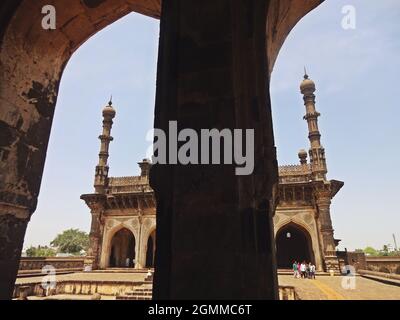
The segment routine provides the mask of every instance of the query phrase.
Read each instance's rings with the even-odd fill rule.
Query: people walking
[[[297,261],[294,261],[293,266],[292,266],[294,278],[298,278],[299,276],[298,264]]]

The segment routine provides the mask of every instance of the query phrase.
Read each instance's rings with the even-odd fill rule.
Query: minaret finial
[[[306,68],[304,65],[304,79],[308,79],[309,77],[306,70]]]
[[[112,93],[109,101],[109,106],[113,105],[112,104]]]

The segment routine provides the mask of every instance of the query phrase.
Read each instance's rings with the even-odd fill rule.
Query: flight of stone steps
[[[150,300],[152,299],[153,275],[149,276],[146,276],[144,283],[140,286],[136,288],[131,291],[126,292],[122,295],[119,295],[115,298],[118,300]]]

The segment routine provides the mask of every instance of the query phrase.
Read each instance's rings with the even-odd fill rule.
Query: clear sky
[[[311,78],[316,82],[317,110],[321,113],[320,128],[327,158],[329,178],[345,181],[345,185],[333,201],[331,213],[336,238],[342,239],[340,248],[352,249],[369,246],[380,248],[385,244],[393,243],[392,234],[396,234],[400,245],[400,211],[398,203],[400,174],[399,165],[400,112],[398,79],[400,75],[400,0],[328,0],[304,18],[290,34],[279,55],[271,79],[271,87],[274,128],[279,164],[298,164],[297,151],[308,146],[306,122],[302,119],[305,111],[299,89],[305,65]],[[72,227],[90,232],[90,211],[79,197],[83,193],[91,193],[93,189],[94,169],[98,159],[99,142],[97,138],[101,131],[101,111],[112,93],[117,114],[112,133],[114,140],[111,145],[110,176],[126,176],[139,174],[137,163],[145,156],[149,143],[144,137],[153,124],[157,54],[159,27],[158,21],[138,14],[130,14],[95,35],[79,48],[68,63],[62,79],[37,210],[28,227],[24,247],[47,244],[61,231]],[[344,30],[341,25],[343,5],[353,5],[356,10],[356,29]]]

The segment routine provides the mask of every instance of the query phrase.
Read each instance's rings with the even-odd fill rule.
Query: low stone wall
[[[368,275],[373,276],[380,277],[388,279],[392,279],[395,280],[400,281],[400,274],[396,274],[380,272],[373,271],[367,270],[358,270],[358,273],[363,276],[364,275]]]
[[[337,251],[337,254],[339,261],[341,269],[343,269],[346,265],[350,265],[354,267],[356,271],[361,270],[367,270],[376,272],[380,272],[394,274],[400,274],[400,256],[378,256],[374,257],[368,256],[361,252]]]
[[[22,276],[28,274],[41,274],[43,267],[47,266],[51,266],[55,269],[57,273],[62,272],[68,272],[83,271],[85,257],[24,257],[20,259],[18,276]]]
[[[134,282],[128,281],[124,282],[118,281],[79,281],[69,280],[67,281],[60,281],[56,283],[56,287],[50,291],[51,295],[60,294],[83,295],[91,295],[96,294],[114,296],[124,295],[134,290],[139,286],[141,286],[146,282]],[[44,296],[46,291],[43,287],[41,283],[35,282],[37,283],[29,283],[15,286],[13,297],[16,298],[20,296],[20,287],[30,287],[27,291],[28,296]]]
[[[378,272],[396,274],[400,275],[400,257],[385,256],[379,257],[370,257],[366,256],[365,261],[366,259],[366,270]]]
[[[135,292],[142,290],[148,290],[151,294],[151,281],[140,281],[136,282],[128,281],[84,281],[68,280],[66,281],[60,281],[56,283],[56,287],[49,291],[51,295],[61,294],[80,295],[92,295],[96,294],[120,297],[128,296]],[[21,290],[24,290],[28,296],[45,296],[46,290],[42,288],[42,283],[38,282],[34,282],[30,283],[25,283],[20,285],[16,285],[14,289],[13,298],[19,298]],[[298,296],[293,286],[279,286],[279,300],[299,300]],[[139,296],[138,300],[150,298],[146,296]]]
[[[293,286],[279,286],[279,300],[299,300],[299,298]]]

